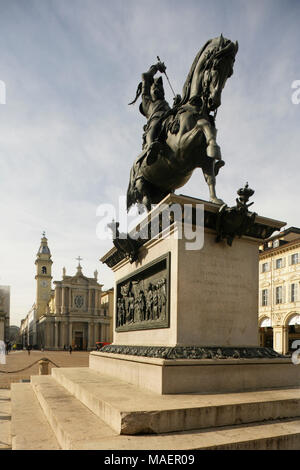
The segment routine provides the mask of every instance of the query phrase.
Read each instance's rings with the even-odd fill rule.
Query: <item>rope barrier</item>
[[[0,370],[0,373],[9,374],[17,373],[22,372],[30,368],[37,363],[41,361],[47,361],[53,364],[54,366],[59,368],[60,366],[56,364],[51,360],[47,358],[41,358],[39,359],[30,365],[25,367],[25,368],[15,371],[4,371]]]

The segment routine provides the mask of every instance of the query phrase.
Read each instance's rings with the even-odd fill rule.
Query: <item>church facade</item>
[[[52,261],[47,239],[44,234],[35,262],[36,268],[36,301],[30,313],[32,320],[27,322],[28,334],[28,340],[24,343],[35,345],[39,348],[58,350],[71,347],[75,350],[90,350],[95,349],[97,341],[112,342],[110,324],[113,318],[105,312],[101,306],[102,285],[97,280],[98,272],[94,271],[94,277],[88,277],[83,274],[80,258],[75,275],[67,275],[64,267],[61,281],[53,281],[54,287],[52,289]]]

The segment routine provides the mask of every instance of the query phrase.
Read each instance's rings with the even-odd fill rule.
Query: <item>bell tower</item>
[[[51,254],[50,250],[48,246],[48,241],[45,235],[45,232],[43,232],[40,247],[38,251],[35,263],[36,267],[36,274],[35,278],[37,283],[36,292],[36,309],[37,319],[46,312],[47,303],[49,302],[51,294],[51,281],[52,277],[51,273],[51,269],[53,262],[51,259]]]

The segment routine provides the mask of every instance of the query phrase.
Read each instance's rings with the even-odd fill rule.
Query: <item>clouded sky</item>
[[[141,147],[142,126],[146,123],[137,106],[127,106],[134,97],[140,77],[156,60],[157,54],[166,64],[168,74],[175,92],[180,92],[195,55],[208,39],[222,35],[240,43],[233,74],[226,84],[217,118],[218,138],[226,164],[218,176],[217,193],[229,206],[234,203],[237,189],[247,182],[255,191],[253,209],[261,215],[285,221],[289,225],[300,226],[299,210],[300,106],[292,103],[292,83],[300,78],[300,64],[299,1],[235,0],[81,0],[0,0],[1,14],[0,20],[1,54],[0,79],[6,84],[6,104],[0,104],[0,285],[11,285],[11,324],[20,324],[35,300],[35,256],[40,244],[41,233],[45,229],[52,255],[54,280],[60,280],[64,265],[68,274],[75,274],[78,254],[83,258],[82,264],[84,275],[91,276],[96,268],[99,272],[99,280],[107,289],[113,285],[112,272],[98,260],[112,245],[111,241],[99,240],[96,235],[97,207],[101,204],[117,204],[119,195],[126,195],[130,168]],[[186,186],[176,192],[208,199],[208,191],[199,168]],[[165,80],[166,97],[172,104],[172,94]]]

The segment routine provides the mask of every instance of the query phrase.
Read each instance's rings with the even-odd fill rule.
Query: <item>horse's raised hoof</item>
[[[207,156],[218,160],[221,160],[221,152],[220,148],[217,144],[213,143],[209,143],[209,144],[206,149]]]
[[[210,200],[210,202],[220,205],[221,205],[225,204],[223,200],[216,197],[211,197]]]

